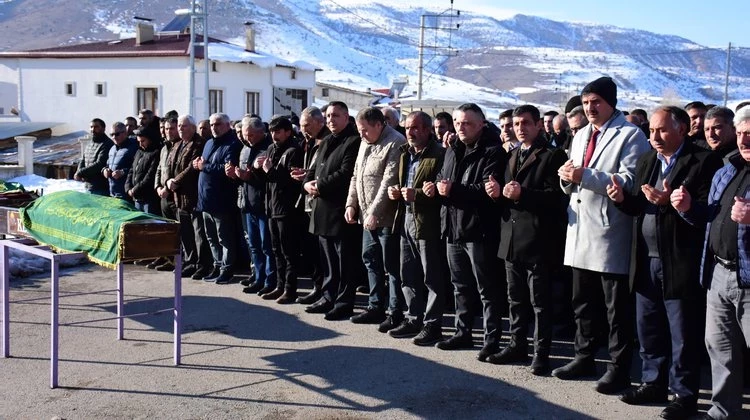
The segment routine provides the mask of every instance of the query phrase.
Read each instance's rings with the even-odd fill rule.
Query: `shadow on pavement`
[[[262,306],[258,306],[232,298],[222,297],[186,295],[182,299],[183,319],[183,334],[200,331],[211,331],[241,339],[276,341],[283,342],[317,341],[336,337],[340,335],[335,331],[308,324],[287,313]],[[158,298],[146,297],[124,303],[125,315],[153,312],[172,307],[174,303],[172,298],[159,297]],[[173,320],[171,311],[133,318],[157,331],[171,332],[173,328]],[[98,307],[112,313],[116,313],[116,304],[98,305]]]
[[[438,416],[442,418],[540,418],[577,419],[590,418],[578,412],[543,401],[530,391],[510,385],[502,381],[471,373],[392,349],[339,346],[326,346],[313,349],[289,352],[264,358],[281,370],[278,374],[285,380],[327,397],[348,409],[367,412],[380,412],[390,409],[403,409],[413,414],[427,418]],[[361,396],[368,397],[368,402],[361,402]]]

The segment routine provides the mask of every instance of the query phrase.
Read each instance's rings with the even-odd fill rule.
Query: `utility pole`
[[[459,23],[453,25],[453,18],[460,18],[460,10],[453,10],[453,0],[451,0],[451,4],[450,8],[439,14],[422,14],[420,20],[420,36],[419,47],[418,74],[417,99],[422,100],[423,88],[424,58],[426,48],[434,50],[434,56],[453,56],[457,55],[457,51],[450,46],[450,35],[461,27]],[[444,47],[437,45],[425,45],[425,29],[433,29],[435,32],[442,31],[448,32],[449,36],[448,41],[448,46]],[[434,18],[435,22],[434,26],[426,26],[426,18]],[[444,26],[440,26],[440,19],[449,19],[448,25]],[[447,52],[438,53],[438,50],[447,50]]]
[[[208,27],[207,22],[207,18],[208,14],[206,4],[208,0],[192,0],[189,11],[190,19],[190,47],[189,71],[190,75],[189,88],[189,113],[197,120],[208,118],[209,114],[209,103],[208,99],[209,83]],[[203,47],[203,62],[202,69],[197,68],[196,63],[196,56],[195,52],[198,47]],[[203,73],[203,88],[199,94],[196,85],[196,74]],[[196,114],[197,108],[196,103],[202,101],[202,105],[201,114]],[[198,35],[200,35],[200,41],[198,41]]]
[[[725,76],[724,99],[724,104],[722,104],[726,107],[727,106],[728,98],[728,90],[730,70],[731,60],[731,42],[729,42],[727,50],[727,54],[726,71]]]

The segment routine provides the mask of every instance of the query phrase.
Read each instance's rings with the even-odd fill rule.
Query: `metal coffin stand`
[[[124,244],[121,262],[116,266],[117,280],[117,316],[88,322],[97,322],[114,318],[117,323],[117,339],[122,340],[124,336],[124,318],[173,311],[173,359],[175,367],[181,363],[181,324],[182,310],[181,273],[182,265],[177,223],[152,223],[134,222],[123,225]],[[58,387],[58,374],[59,284],[60,263],[85,256],[85,253],[57,253],[47,246],[38,244],[35,240],[28,238],[0,240],[0,274],[2,278],[0,282],[2,302],[0,309],[2,317],[2,358],[10,358],[9,321],[9,248],[15,249],[47,259],[51,262],[50,367],[50,388]],[[123,310],[124,293],[123,284],[124,277],[123,263],[128,261],[174,255],[175,264],[174,281],[174,307],[147,313],[124,315]]]

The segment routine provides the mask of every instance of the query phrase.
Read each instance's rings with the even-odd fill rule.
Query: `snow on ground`
[[[72,180],[50,179],[36,175],[26,175],[11,179],[8,181],[21,183],[27,191],[37,191],[43,194],[48,194],[53,192],[69,190],[85,192],[84,183]],[[13,249],[11,249],[9,263],[11,278],[18,278],[27,277],[31,275],[47,272],[50,270],[50,264],[47,259],[39,257]],[[65,267],[78,265],[87,262],[86,258],[66,264],[61,265]]]
[[[49,260],[39,257],[14,249],[10,249],[9,258],[9,263],[11,280],[14,278],[24,278],[32,275],[44,273],[50,271],[50,264]],[[76,260],[70,260],[59,265],[62,267],[71,267],[89,262],[84,256]]]
[[[42,195],[54,192],[71,190],[81,192],[86,192],[84,183],[79,181],[64,179],[50,179],[36,175],[25,175],[8,180],[11,182],[18,182],[28,191],[37,191]]]

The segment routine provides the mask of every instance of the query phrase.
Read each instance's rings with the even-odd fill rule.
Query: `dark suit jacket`
[[[498,257],[511,262],[562,264],[566,221],[567,197],[559,187],[559,177],[557,172],[567,159],[566,153],[560,148],[550,149],[543,138],[538,138],[525,161],[520,165],[520,147],[511,150],[503,180],[498,180],[502,187],[513,179],[521,185],[522,191],[518,201],[513,201],[501,195],[499,199],[502,211]]]
[[[304,182],[316,180],[319,195],[312,200],[312,209],[309,230],[313,234],[325,236],[342,236],[346,230],[356,230],[356,226],[347,224],[344,219],[345,207],[349,186],[352,177],[360,143],[360,137],[353,124],[349,124],[344,131],[337,135],[331,134],[324,139],[319,147],[315,161]]]
[[[701,292],[699,279],[705,222],[692,225],[685,221],[671,205],[659,206],[656,214],[657,222],[657,244],[663,268],[663,293],[665,299],[677,299],[698,296]],[[684,186],[689,192],[694,202],[706,202],[714,173],[722,166],[721,158],[715,154],[691,143],[686,142],[672,169],[666,179],[672,190]],[[616,206],[625,213],[637,217],[634,225],[632,247],[632,255],[630,273],[630,284],[637,287],[637,280],[648,274],[642,272],[642,263],[648,256],[640,237],[645,208],[649,204],[641,190],[641,185],[652,184],[651,179],[655,166],[660,164],[656,156],[656,151],[650,150],[637,160],[633,191],[626,193],[624,201]]]

